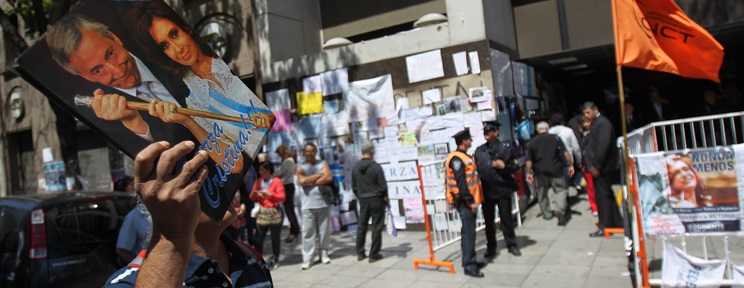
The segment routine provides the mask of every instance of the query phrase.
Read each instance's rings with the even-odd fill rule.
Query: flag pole
[[[632,180],[630,174],[630,169],[628,154],[627,125],[625,111],[625,99],[624,88],[621,65],[617,65],[616,69],[618,82],[618,87],[620,103],[621,117],[621,125],[623,140],[623,160],[626,165],[623,165],[625,182],[628,187],[633,186]],[[645,236],[643,235],[642,224],[638,211],[639,207],[636,202],[638,194],[633,193],[636,189],[628,189],[631,193],[628,197],[633,197],[633,206],[636,210],[635,216],[639,231],[638,236],[639,252],[634,256],[638,257],[641,268],[642,287],[650,287],[648,276],[648,265],[645,250]]]

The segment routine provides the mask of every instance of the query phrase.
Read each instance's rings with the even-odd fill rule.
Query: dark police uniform
[[[473,159],[463,151],[459,149],[449,154],[445,164],[447,168],[447,180],[446,193],[448,202],[453,204],[458,211],[462,222],[461,235],[462,264],[465,269],[465,274],[476,277],[484,277],[483,273],[479,271],[480,265],[476,262],[475,243],[476,234],[475,223],[475,215],[470,207],[476,207],[481,204],[483,197],[475,163]],[[452,136],[459,142],[465,139],[471,139],[469,131],[466,129]]]
[[[512,147],[507,143],[496,140],[482,145],[477,148],[475,154],[477,169],[482,185],[484,195],[483,210],[486,228],[487,247],[486,258],[492,258],[496,256],[497,243],[496,239],[495,216],[495,207],[498,206],[502,232],[509,252],[517,256],[521,255],[515,239],[515,222],[512,215],[513,193],[516,189],[516,183],[512,175],[520,168],[514,155]],[[485,122],[484,131],[499,130],[500,123],[494,122]],[[491,160],[502,160],[505,164],[504,169],[496,169],[491,165]]]

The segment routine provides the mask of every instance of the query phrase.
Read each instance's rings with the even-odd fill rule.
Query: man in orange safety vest
[[[484,273],[479,270],[485,265],[476,261],[475,244],[476,233],[475,226],[475,217],[479,207],[483,200],[480,181],[478,177],[476,163],[466,152],[472,146],[472,139],[468,128],[457,133],[453,137],[457,145],[457,150],[450,153],[445,163],[447,170],[447,177],[446,194],[448,202],[452,204],[459,212],[462,223],[461,234],[462,264],[465,270],[465,274],[474,277],[484,277]]]

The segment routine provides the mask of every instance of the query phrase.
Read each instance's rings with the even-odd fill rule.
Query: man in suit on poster
[[[91,106],[98,118],[111,121],[118,121],[131,132],[149,141],[160,137],[153,137],[152,131],[160,131],[149,126],[160,121],[146,122],[140,113],[126,107],[128,99],[125,95],[147,102],[154,100],[175,103],[180,107],[186,107],[185,99],[189,92],[182,80],[158,70],[152,70],[140,59],[127,50],[121,40],[105,25],[82,15],[72,15],[64,18],[50,28],[46,38],[53,59],[68,72],[91,82],[115,89],[105,89],[95,89]]]

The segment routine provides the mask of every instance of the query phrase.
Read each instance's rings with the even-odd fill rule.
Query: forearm
[[[528,173],[532,171],[532,162],[531,160],[527,160],[525,164],[525,171]]]
[[[193,235],[189,235],[185,237],[166,237],[155,233],[149,247],[149,252],[139,271],[135,287],[181,287],[183,283],[191,252],[191,247],[193,239]]]
[[[322,175],[318,174],[309,176],[299,175],[298,173],[298,179],[301,185],[304,186],[311,186],[315,185],[316,182],[320,177]]]

